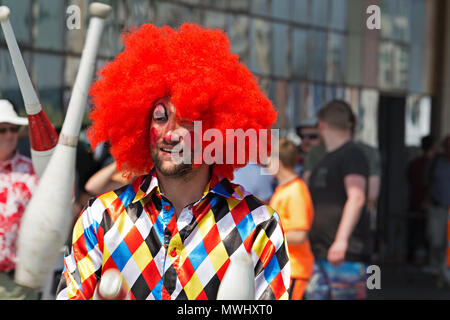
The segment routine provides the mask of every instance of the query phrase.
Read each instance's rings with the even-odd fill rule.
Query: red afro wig
[[[203,131],[214,127],[225,135],[226,129],[253,129],[257,131],[261,129],[270,129],[276,120],[276,112],[272,104],[259,87],[257,80],[244,64],[240,63],[237,55],[232,53],[228,39],[222,31],[209,29],[194,24],[186,23],[176,30],[166,26],[159,28],[151,24],[145,24],[137,29],[124,33],[122,38],[125,48],[114,60],[106,65],[98,74],[98,78],[91,87],[90,93],[94,107],[90,115],[92,122],[88,135],[93,149],[101,142],[109,142],[112,154],[116,160],[118,169],[123,170],[130,176],[148,173],[153,166],[150,154],[150,127],[152,107],[157,99],[169,96],[176,109],[177,118],[201,121]],[[215,164],[215,172],[232,180],[233,170],[246,164]],[[245,163],[249,160],[248,151],[236,150],[235,155],[239,152],[245,152]],[[252,145],[248,148],[258,148],[259,143]],[[270,137],[267,148],[270,150]]]

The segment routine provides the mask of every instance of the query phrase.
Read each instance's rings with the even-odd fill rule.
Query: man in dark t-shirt
[[[352,141],[351,126],[351,120],[353,116],[350,106],[342,101],[335,100],[329,103],[319,111],[319,131],[324,142],[327,152],[312,172],[309,182],[310,191],[314,206],[315,216],[310,232],[310,241],[312,250],[316,260],[315,269],[306,293],[307,299],[366,299],[366,267],[370,254],[370,225],[369,217],[365,209],[367,196],[367,182],[369,174],[369,168],[368,161],[363,151]]]

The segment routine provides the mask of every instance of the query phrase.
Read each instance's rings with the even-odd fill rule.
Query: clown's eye
[[[165,106],[161,103],[160,103],[154,108],[153,115],[153,120],[155,121],[162,122],[167,121],[168,118]]]

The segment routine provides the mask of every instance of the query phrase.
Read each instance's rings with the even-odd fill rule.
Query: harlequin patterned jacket
[[[213,175],[200,200],[184,208],[176,220],[172,204],[159,190],[156,174],[154,168],[150,174],[138,177],[131,184],[91,199],[76,222],[73,232],[71,253],[65,256],[63,275],[57,294],[57,299],[92,299],[96,285],[104,271],[111,268],[119,269],[132,299],[216,299],[219,286],[231,260],[245,251],[251,256],[254,266],[256,299],[287,299],[290,276],[289,258],[284,233],[278,214],[240,186],[230,183],[227,179]]]

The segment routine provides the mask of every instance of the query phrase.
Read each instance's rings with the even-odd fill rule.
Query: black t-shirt
[[[327,154],[316,166],[312,172],[309,182],[310,192],[314,206],[315,213],[314,218],[310,232],[310,242],[312,250],[316,259],[326,259],[329,248],[334,241],[339,225],[347,198],[344,179],[347,175],[354,174],[362,175],[367,179],[369,175],[369,167],[367,159],[363,152],[355,143],[350,141],[346,143],[337,149]],[[368,262],[370,255],[370,245],[369,240],[370,236],[369,221],[369,217],[364,206],[359,219],[349,239],[345,260],[357,262]]]

